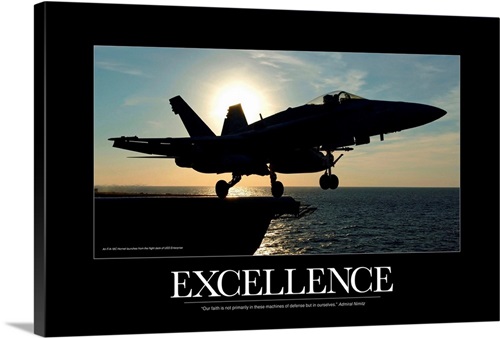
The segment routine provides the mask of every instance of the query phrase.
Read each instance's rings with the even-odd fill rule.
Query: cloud
[[[366,83],[365,78],[366,80],[367,73],[363,71],[354,69],[337,75],[332,76],[328,76],[318,79],[318,82],[314,85],[316,89],[341,90],[340,89],[356,94]]]
[[[133,107],[145,105],[152,106],[166,107],[169,106],[169,100],[166,98],[155,97],[149,96],[135,96],[127,98],[123,102],[122,106],[129,107]]]
[[[97,67],[108,71],[116,72],[128,75],[136,76],[141,77],[146,77],[146,76],[143,71],[134,68],[124,64],[111,62],[101,61],[97,62],[96,63]]]
[[[131,107],[140,105],[146,102],[147,100],[146,98],[142,97],[129,97],[131,98],[126,98],[123,103],[122,106]]]
[[[353,92],[359,91],[366,83],[367,72],[356,68],[346,69],[347,64],[344,60],[342,53],[332,52],[295,52],[251,51],[250,57],[255,60],[262,66],[273,68],[274,76],[275,80],[279,83],[285,83],[294,82],[299,83],[303,86],[308,83],[316,92],[326,92],[341,89]]]
[[[432,64],[416,63],[415,66],[418,71],[418,74],[423,75],[434,75],[445,72],[445,71],[434,64]]]
[[[443,95],[438,97],[433,100],[433,104],[449,112],[454,112],[458,116],[460,109],[460,87],[459,85],[453,88],[452,88],[447,92]]]
[[[293,82],[299,82],[304,83],[305,78],[313,76],[321,72],[317,64],[311,63],[307,57],[305,57],[311,53],[299,52],[262,51],[250,51],[250,58],[257,62],[259,67],[270,68],[269,74],[272,74],[273,80],[275,82],[281,84]]]
[[[301,58],[289,53],[283,52],[278,52],[256,51],[251,51],[251,58],[257,60],[261,65],[268,66],[279,69],[283,68],[285,66],[291,66],[303,68],[304,67],[309,67],[309,64],[307,63]]]

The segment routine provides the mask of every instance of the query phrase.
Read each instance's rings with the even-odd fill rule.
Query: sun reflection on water
[[[290,233],[293,232],[293,223],[287,222],[278,219],[276,220],[272,220],[270,225],[260,246],[254,255],[283,255],[298,254],[294,252],[292,243],[290,240]]]
[[[230,189],[227,197],[247,197],[266,196],[264,189],[261,187],[251,187],[239,186],[235,186]]]

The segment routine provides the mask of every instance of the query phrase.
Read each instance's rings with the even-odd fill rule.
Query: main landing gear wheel
[[[230,187],[228,183],[227,182],[223,180],[219,180],[216,184],[215,189],[217,196],[222,199],[226,197],[228,193]]]
[[[278,198],[279,198],[283,195],[284,191],[284,187],[281,181],[274,181],[276,182],[272,183],[271,190],[273,197]]]
[[[277,176],[271,166],[270,165],[269,170],[271,182],[271,192],[274,198],[279,198],[283,195],[284,191],[284,186],[281,182],[277,180]]]
[[[219,198],[223,199],[227,196],[229,189],[238,183],[241,179],[241,175],[240,175],[233,173],[233,177],[231,181],[227,182],[223,180],[219,180],[216,184],[215,188],[216,194]]]

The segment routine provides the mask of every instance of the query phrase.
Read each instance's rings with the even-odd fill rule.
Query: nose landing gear
[[[335,189],[337,188],[339,184],[339,180],[337,176],[335,174],[331,174],[330,170],[327,170],[320,178],[319,182],[320,186],[323,190],[331,189]]]

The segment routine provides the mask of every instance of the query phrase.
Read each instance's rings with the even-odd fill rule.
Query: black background
[[[88,4],[46,3],[35,8],[35,327],[37,334],[52,335],[115,334],[354,325],[397,324],[499,320],[498,145],[498,59],[498,19],[425,16],[209,8]],[[120,260],[93,261],[93,45],[184,47],[439,54],[461,55],[461,249],[459,253],[201,258]],[[363,308],[333,312],[331,317],[318,310],[286,311],[284,316],[272,311],[238,312],[202,312],[198,306],[171,300],[172,290],[171,270],[271,269],[324,267],[341,267],[346,266],[391,266],[395,291]],[[78,156],[61,157],[61,146],[69,140],[78,145]],[[61,202],[60,192],[65,190],[65,182],[76,180],[80,183],[72,192],[72,198]],[[488,156],[479,156],[474,153],[480,147],[487,149]],[[63,127],[76,122],[81,126],[76,130]]]

